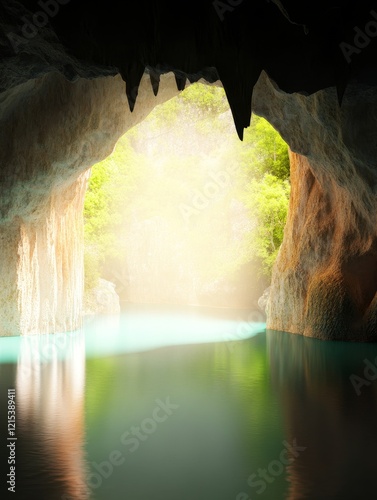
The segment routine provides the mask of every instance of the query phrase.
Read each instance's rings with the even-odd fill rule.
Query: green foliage
[[[112,155],[96,165],[92,169],[85,200],[84,210],[85,246],[85,289],[88,290],[95,286],[99,276],[103,275],[103,269],[109,260],[120,260],[123,256],[117,240],[117,232],[122,221],[122,207],[126,198],[138,187],[138,177],[143,173],[143,160],[132,150],[128,137],[124,136],[118,143]]]
[[[153,112],[147,119],[148,129],[160,133],[168,128],[172,129],[178,126],[181,130],[192,126],[193,124],[199,127],[207,127],[207,136],[211,132],[210,128],[220,124],[212,118],[226,112],[230,109],[229,108],[225,93],[222,87],[199,84],[190,85],[176,97],[161,105],[156,107]],[[174,130],[175,136],[178,130]]]
[[[180,103],[178,98],[173,98],[163,104],[158,106],[153,110],[152,117],[150,115],[147,119],[149,126],[149,131],[159,131],[161,127],[164,128],[167,123],[171,126],[176,125],[180,114]],[[140,127],[137,127],[132,130],[131,135],[137,135],[138,129]]]
[[[85,284],[85,293],[87,293],[97,286],[100,277],[99,266],[99,258],[95,252],[91,252],[87,246],[84,256],[84,262]]]
[[[242,166],[249,173],[250,177],[260,179],[268,172],[281,180],[285,180],[289,179],[289,165],[288,148],[286,143],[271,125],[263,118],[253,115],[252,121],[250,127],[245,130],[244,141],[244,147],[239,147],[239,153]]]
[[[220,87],[195,84],[190,86],[177,97],[158,107],[140,124],[120,139],[112,155],[93,167],[84,209],[86,253],[85,268],[86,288],[90,289],[100,276],[111,279],[111,271],[119,275],[119,268],[125,268],[126,255],[138,254],[146,268],[156,269],[158,258],[167,280],[171,269],[176,269],[182,280],[193,282],[199,287],[218,280],[235,279],[249,263],[258,266],[261,280],[270,276],[272,266],[282,241],[289,196],[289,162],[287,145],[269,123],[262,118],[254,116],[242,144],[237,138],[224,90]],[[222,174],[228,182],[216,184],[213,177]],[[216,194],[209,196],[205,194],[210,183]],[[181,270],[181,261],[186,262],[187,270]]]
[[[225,93],[222,87],[197,84],[193,84],[188,87],[179,95],[179,99],[182,103],[182,107],[189,105],[202,115],[208,116],[208,113],[217,115],[226,112],[229,108],[225,94]]]
[[[282,181],[277,177],[271,174],[265,174],[261,180],[254,179],[249,185],[245,203],[249,209],[250,216],[257,220],[256,230],[248,236],[248,245],[249,255],[253,255],[261,261],[260,272],[263,275],[270,275],[273,264],[276,258],[283,239],[285,222],[286,222],[290,190],[290,183],[286,180]]]

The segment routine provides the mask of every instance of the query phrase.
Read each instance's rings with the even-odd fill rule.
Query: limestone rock
[[[252,109],[272,122],[292,148],[292,196],[286,233],[272,279],[268,326],[325,339],[377,340],[377,246],[376,242],[377,144],[377,96],[375,27],[377,16],[369,1],[341,2],[334,0],[297,3],[285,0],[221,3],[192,0],[189,10],[167,1],[129,3],[125,22],[121,2],[91,2],[48,2],[48,14],[38,1],[6,0],[0,4],[0,279],[0,336],[78,328],[82,303],[82,222],[79,214],[85,190],[85,171],[110,153],[118,138],[160,103],[176,95],[185,82],[205,78],[209,83],[220,79],[225,89],[239,137],[248,125]],[[362,51],[355,47],[355,23],[364,41]],[[344,43],[353,48],[352,57],[344,51]]]
[[[364,341],[377,341],[377,201],[376,197],[377,175],[377,144],[374,138],[377,133],[377,116],[374,110],[377,103],[377,92],[374,87],[350,86],[344,97],[342,108],[338,106],[335,89],[327,89],[308,97],[284,94],[269,81],[260,81],[255,97],[258,112],[269,119],[291,146],[291,197],[288,218],[283,241],[273,273],[269,305],[268,328],[302,334],[322,339]]]
[[[120,306],[119,297],[115,289],[115,284],[101,278],[100,277],[98,285],[85,296],[84,305],[84,314],[120,314]]]
[[[118,138],[147,115],[155,106],[178,94],[173,74],[163,77],[158,97],[154,97],[147,74],[141,81],[141,95],[132,114],[129,110],[122,80],[119,76],[79,81],[71,83],[58,74],[52,73],[41,78],[25,83],[2,94],[0,105],[0,118],[2,125],[0,140],[0,241],[1,248],[0,273],[2,284],[0,290],[0,336],[43,333],[73,330],[81,326],[83,287],[83,206],[89,168],[110,154]]]
[[[260,298],[258,300],[258,306],[263,313],[268,314],[268,306],[270,295],[270,293],[271,287],[268,287],[264,292]]]

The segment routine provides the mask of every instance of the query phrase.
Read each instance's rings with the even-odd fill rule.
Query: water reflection
[[[86,338],[86,347],[87,357],[111,355],[125,353],[141,352],[169,346],[221,342],[234,342],[253,337],[266,329],[262,314],[256,311],[242,310],[218,310],[209,308],[169,307],[158,306],[158,307],[131,305],[121,316],[97,316],[87,318],[84,327]]]
[[[16,379],[17,407],[17,498],[31,498],[30,493],[38,499],[82,500],[88,497],[85,479],[86,475],[83,449],[84,433],[85,346],[84,334],[69,334],[65,335],[22,337]]]
[[[372,367],[367,373],[371,380],[365,379],[366,359],[374,364],[377,354],[377,344],[355,344],[335,342],[324,342],[284,333],[269,331],[267,335],[267,344],[273,385],[280,398],[285,421],[287,439],[291,441],[296,438],[298,444],[307,448],[287,469],[290,485],[288,497],[291,500],[306,499],[341,499],[374,498],[377,484],[377,464],[376,460],[377,438],[376,424],[377,418],[377,368],[374,376]],[[357,377],[363,378],[368,384],[362,385]]]
[[[169,500],[240,500],[240,493],[244,491],[254,499],[254,492],[248,483],[248,477],[280,454],[284,437],[281,431],[280,413],[269,385],[265,338],[264,334],[239,342],[172,346],[154,350],[87,359],[86,407],[87,425],[87,460],[92,474],[91,483],[96,500],[106,500],[119,498]],[[157,400],[167,401],[180,405],[165,422],[158,424],[154,433],[147,432]],[[281,474],[261,497],[271,500],[282,499],[286,490],[285,474]],[[107,470],[111,453],[115,450],[121,454],[122,464],[114,468],[113,473],[98,477],[99,465],[104,463]],[[135,446],[121,438],[127,433],[130,439],[138,427],[143,436]],[[96,483],[93,474],[97,474]]]
[[[154,498],[168,500],[248,500],[255,498],[300,500],[374,498],[377,478],[376,451],[377,383],[377,345],[323,342],[278,332],[256,335],[241,341],[215,342],[228,331],[232,340],[245,322],[226,318],[219,331],[215,320],[206,343],[192,343],[208,322],[194,316],[191,320],[166,322],[165,317],[153,314],[143,319],[140,311],[120,319],[119,325],[101,321],[87,331],[85,344],[83,334],[20,338],[18,365],[8,362],[14,351],[6,344],[7,354],[0,366],[0,394],[6,394],[6,388],[14,386],[17,392],[17,499],[82,500],[92,495],[98,500]],[[155,420],[155,410],[162,402],[176,405],[167,419],[159,409]],[[283,443],[295,443],[305,450],[292,460],[292,451]],[[178,329],[181,335],[174,345],[165,345]],[[6,412],[0,412],[0,427],[6,429]],[[162,333],[159,339],[153,339],[153,332]],[[144,334],[146,339],[144,345],[138,338]]]

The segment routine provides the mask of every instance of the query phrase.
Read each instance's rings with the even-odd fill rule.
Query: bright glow
[[[85,353],[85,344],[83,332],[77,332],[60,332],[52,334],[33,335],[27,336],[4,337],[0,338],[0,364],[13,363],[18,363],[21,368],[23,373],[37,372],[48,364],[53,364],[64,359],[82,359]],[[76,376],[78,371],[76,367]]]
[[[127,303],[178,304],[203,306],[256,308],[256,302],[268,284],[272,255],[277,253],[284,224],[284,210],[288,203],[286,189],[279,186],[285,182],[269,174],[283,171],[288,160],[286,144],[278,140],[276,131],[260,118],[253,118],[253,134],[245,134],[245,143],[240,142],[235,132],[233,120],[223,89],[200,84],[190,86],[176,98],[158,107],[141,123],[120,139],[112,155],[93,168],[85,204],[87,276],[91,277],[95,268],[103,278],[115,283],[122,300]],[[269,225],[262,234],[256,235],[256,229],[263,216]],[[276,213],[268,214],[268,203]]]
[[[138,352],[176,345],[238,341],[250,338],[265,330],[265,323],[245,321],[242,317],[231,319],[225,319],[191,313],[177,313],[145,310],[140,312],[130,311],[119,316],[103,316],[90,318],[85,327],[87,356],[93,357],[105,356],[116,353]]]
[[[24,377],[24,384],[29,379],[31,373],[36,376],[48,366],[52,377],[59,360],[68,359],[82,360],[84,355],[84,335],[86,357],[99,357],[117,353],[140,352],[169,346],[221,342],[231,343],[247,339],[265,331],[265,323],[247,320],[241,313],[234,312],[231,319],[225,319],[219,315],[206,316],[194,311],[178,312],[145,309],[141,310],[132,310],[119,315],[94,316],[86,318],[86,324],[81,332],[76,332],[24,337],[0,338],[0,364],[18,362],[18,380]],[[75,367],[75,380],[82,386],[83,375],[81,362],[76,362]],[[258,318],[258,314],[250,314],[250,318]]]

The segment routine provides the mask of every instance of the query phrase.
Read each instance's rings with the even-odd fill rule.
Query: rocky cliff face
[[[322,339],[341,340],[376,340],[377,303],[375,298],[377,289],[377,260],[376,235],[373,225],[376,211],[371,208],[370,213],[360,212],[353,202],[349,192],[337,184],[333,176],[322,174],[311,167],[310,161],[305,157],[291,153],[291,174],[293,191],[290,203],[290,212],[285,232],[285,238],[275,267],[270,302],[268,326],[274,329],[288,331]],[[355,188],[356,179],[349,187]]]
[[[70,83],[61,76],[52,73],[5,92],[0,112],[3,128],[0,151],[1,163],[0,235],[2,250],[0,272],[4,285],[0,292],[2,311],[0,323],[0,335],[9,335],[72,330],[80,325],[82,302],[82,209],[88,168],[111,152],[118,137],[160,103],[178,93],[173,77],[164,76],[158,99],[154,97],[147,77],[143,78],[135,111],[131,115],[120,77],[107,77]],[[373,110],[377,101],[377,92],[371,87],[349,86],[340,109],[335,89],[327,89],[310,96],[284,93],[263,73],[255,88],[253,104],[257,113],[267,118],[280,132],[292,149],[291,162],[292,195],[284,242],[275,267],[270,296],[268,327],[325,339],[376,340],[377,315],[377,257],[376,234],[377,144],[373,138],[377,128],[377,116]]]
[[[75,182],[63,189],[54,188],[40,221],[32,223],[23,220],[19,222],[17,261],[14,265],[17,269],[17,314],[10,317],[3,316],[5,330],[17,326],[22,333],[42,333],[72,331],[80,324],[82,312],[83,263],[83,205],[88,175],[89,171],[81,175]],[[20,322],[15,325],[15,320]]]
[[[377,220],[377,144],[375,138],[377,131],[377,116],[374,110],[377,102],[376,90],[366,87],[348,88],[342,107],[338,106],[336,94],[333,89],[324,90],[310,97],[295,95],[287,96],[264,79],[258,85],[259,97],[256,102],[258,111],[269,119],[278,129],[294,151],[291,155],[291,175],[292,191],[288,218],[284,239],[274,271],[269,304],[268,327],[323,339],[356,340],[377,340]]]

